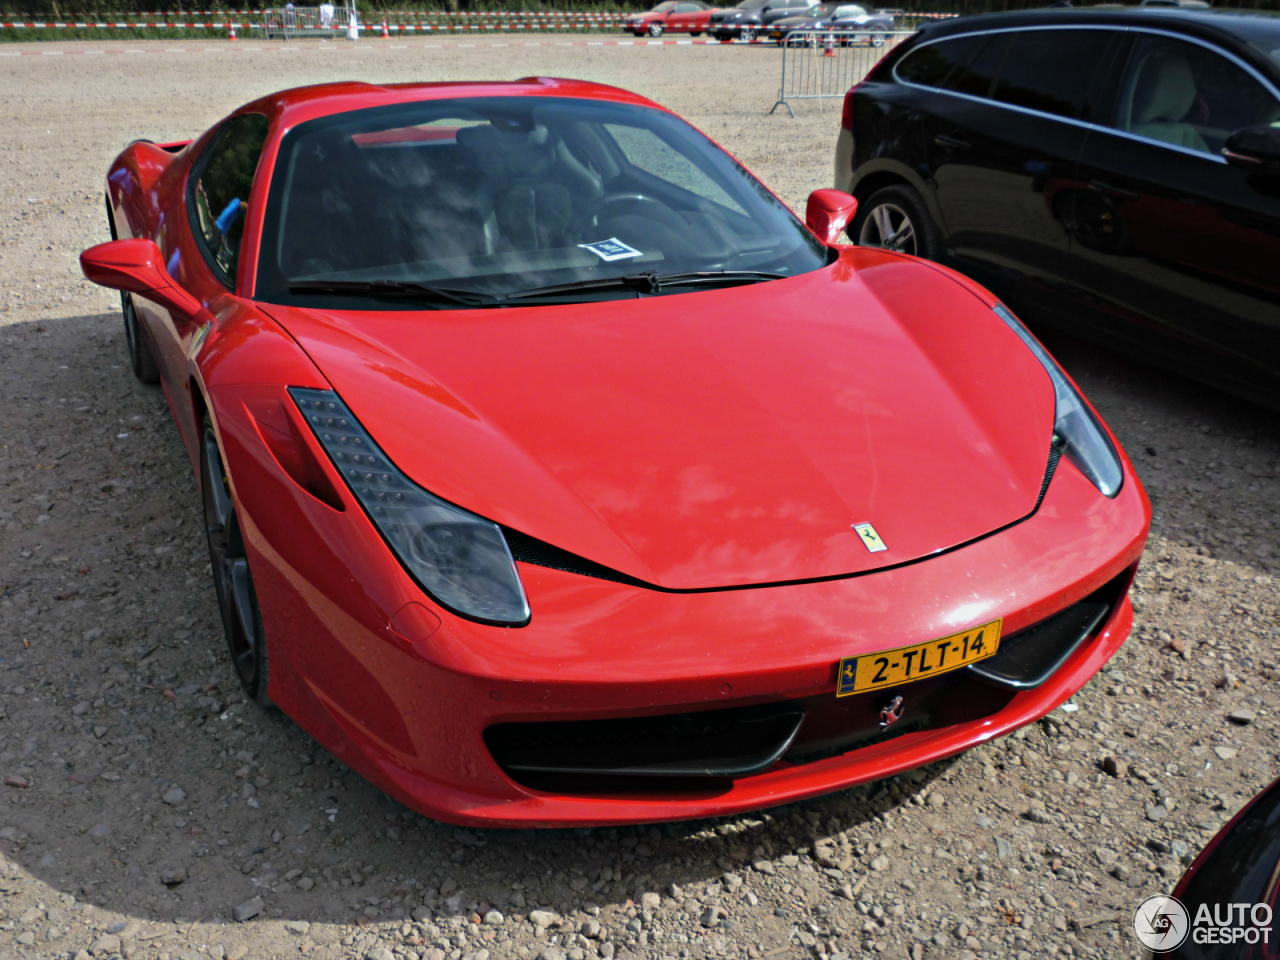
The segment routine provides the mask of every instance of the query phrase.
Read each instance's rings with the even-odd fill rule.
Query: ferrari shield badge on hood
[[[884,551],[888,548],[871,523],[860,523],[852,526],[868,550],[872,553]]]

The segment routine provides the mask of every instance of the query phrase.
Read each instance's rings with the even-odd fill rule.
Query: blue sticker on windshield
[[[616,238],[611,238],[607,240],[577,245],[580,247],[589,250],[606,262],[610,262],[635,257],[642,256],[641,252],[632,248]]]

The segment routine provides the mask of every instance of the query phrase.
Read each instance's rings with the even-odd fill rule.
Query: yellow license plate
[[[994,655],[997,651],[1001,634],[1002,618],[940,639],[883,652],[842,659],[839,664],[837,697],[894,686],[951,671]]]

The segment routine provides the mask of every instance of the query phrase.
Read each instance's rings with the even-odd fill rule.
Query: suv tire
[[[873,194],[859,209],[848,233],[851,240],[858,245],[886,248],[933,260],[940,258],[943,247],[940,233],[919,194],[910,186],[898,185],[884,188]]]

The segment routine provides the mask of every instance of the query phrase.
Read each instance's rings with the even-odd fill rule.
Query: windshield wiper
[[[493,298],[500,302],[570,293],[625,289],[632,289],[642,293],[657,293],[669,287],[703,285],[739,285],[784,278],[782,274],[753,271],[699,271],[663,275],[652,272],[625,275],[618,277],[572,282],[532,288]]]
[[[493,297],[468,291],[435,286],[411,281],[384,280],[364,281],[329,280],[308,280],[291,283],[289,288],[292,293],[332,294],[342,296],[371,295],[377,297],[392,297],[409,299],[434,300],[469,306],[488,305],[495,301]]]

